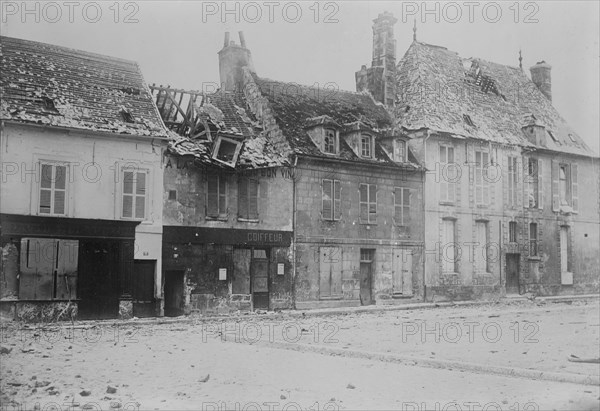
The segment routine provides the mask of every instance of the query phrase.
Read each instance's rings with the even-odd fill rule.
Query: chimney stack
[[[533,82],[544,95],[552,102],[551,81],[551,66],[544,61],[540,61],[530,68],[531,76]]]
[[[397,20],[392,14],[388,12],[380,13],[377,18],[373,20],[373,39],[372,62],[371,67],[367,69],[363,66],[359,72],[355,72],[356,88],[359,92],[364,90],[369,91],[376,101],[381,102],[390,108],[395,104],[396,78],[396,43],[393,28]]]
[[[220,80],[222,89],[229,91],[241,91],[243,86],[242,81],[243,67],[248,67],[253,73],[255,70],[253,64],[250,50],[246,48],[245,36],[241,30],[238,34],[239,35],[240,45],[235,44],[235,42],[230,40],[230,36],[229,32],[225,32],[224,45],[223,49],[218,52],[219,58],[219,62]]]

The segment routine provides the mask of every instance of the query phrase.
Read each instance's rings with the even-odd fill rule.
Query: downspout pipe
[[[422,282],[423,280],[423,302],[426,302],[427,289],[426,282],[426,260],[427,256],[426,249],[426,232],[425,228],[426,214],[426,175],[428,170],[427,167],[427,141],[431,135],[431,130],[427,128],[427,134],[423,141],[423,164],[425,169],[422,176],[422,180],[423,194],[422,193],[423,221],[422,223],[423,227],[423,247],[422,251],[423,265]]]

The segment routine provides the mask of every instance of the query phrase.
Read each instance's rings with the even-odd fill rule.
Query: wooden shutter
[[[552,210],[556,212],[560,211],[560,204],[559,181],[559,162],[552,160],[551,165],[552,190]]]
[[[218,189],[219,181],[219,177],[216,175],[207,175],[207,216],[218,216],[219,210],[218,204],[219,200]]]
[[[253,219],[258,219],[258,181],[254,179],[250,179],[248,182],[248,218]]]
[[[21,241],[19,287],[19,299],[42,300],[49,300],[53,298],[54,290],[54,272],[56,260],[56,246],[57,240],[53,239],[37,238],[23,238]]]
[[[543,163],[541,158],[537,158],[537,172],[538,192],[537,205],[539,209],[543,209],[544,203],[544,191],[543,186],[544,188],[543,179]]]
[[[333,218],[337,220],[341,218],[341,182],[335,179],[334,184],[334,199],[333,197],[334,202],[333,206],[334,210],[334,213]]]
[[[324,179],[322,182],[322,217],[325,219],[332,219],[332,192],[333,188],[332,180]]]
[[[394,216],[395,224],[400,225],[402,225],[402,188],[396,187],[395,186],[393,196],[394,194]]]
[[[141,219],[145,218],[146,186],[146,173],[142,171],[143,172],[137,172],[136,175],[137,177],[135,183],[135,218]]]
[[[368,202],[368,185],[364,184],[360,184],[359,186],[360,210],[360,219],[364,222],[368,222],[368,213],[369,209]]]
[[[123,187],[122,210],[122,217],[129,218],[133,217],[133,195],[134,173],[131,171],[124,171],[123,176]]]
[[[372,223],[376,223],[377,215],[377,186],[375,185],[369,185],[369,222]]]
[[[573,163],[572,165],[571,163],[571,187],[572,203],[572,207],[573,211],[578,212],[579,208],[578,207],[578,165]]]
[[[57,240],[58,244],[57,260],[56,267],[57,271],[56,282],[56,293],[55,298],[65,300],[75,299],[77,296],[77,278],[78,256],[78,240]]]
[[[66,187],[66,178],[67,170],[66,166],[60,166],[55,166],[54,187],[54,207],[53,214],[65,214]]]
[[[219,215],[223,215],[227,214],[227,208],[226,210],[227,200],[227,184],[225,176],[221,175],[222,176],[218,176],[218,211]]]
[[[238,183],[238,216],[241,218],[249,218],[248,189],[248,179],[244,177],[240,177]]]
[[[529,201],[530,181],[531,177],[529,171],[529,158],[523,155],[522,171],[523,169],[523,208],[529,208]]]
[[[409,188],[404,188],[403,191],[403,220],[402,224],[404,225],[408,225],[408,221],[410,221],[411,215],[410,216],[411,200],[412,192]]]

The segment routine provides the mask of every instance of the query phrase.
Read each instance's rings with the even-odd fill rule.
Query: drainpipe
[[[293,194],[292,199],[293,203],[292,226],[292,292],[292,307],[295,311],[296,307],[296,291],[295,287],[296,279],[296,177],[298,155],[294,155],[294,161],[293,166],[294,168],[292,176],[293,176],[292,181]]]
[[[426,147],[427,141],[431,135],[430,129],[427,129],[427,134],[423,141],[423,161],[425,170],[422,176],[422,182],[423,192],[422,196],[423,210],[423,235],[424,233],[422,254],[423,262],[423,271],[422,275],[423,283],[423,302],[426,302],[426,243],[425,238],[426,232],[425,228],[426,212],[426,184],[427,162],[427,151]]]

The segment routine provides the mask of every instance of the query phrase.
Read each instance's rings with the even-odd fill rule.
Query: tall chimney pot
[[[551,79],[551,66],[543,60],[537,63],[533,66],[530,69],[532,81],[544,95],[547,98],[552,102]]]

